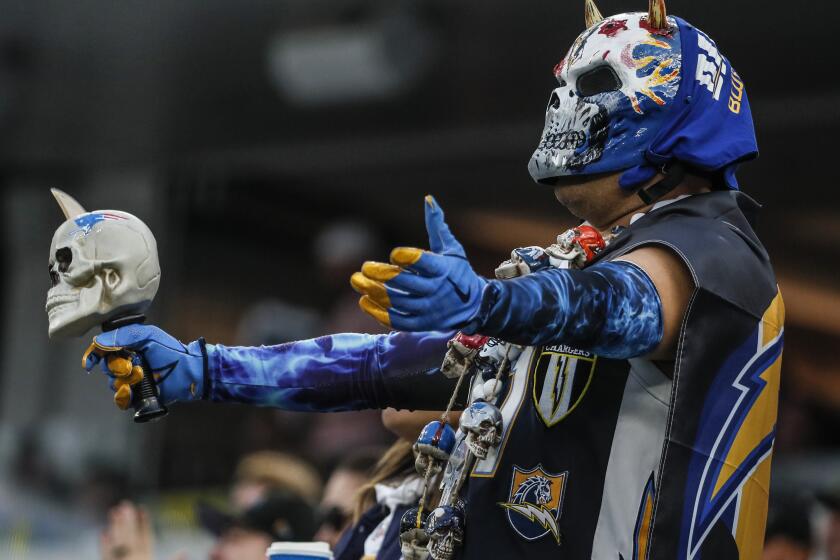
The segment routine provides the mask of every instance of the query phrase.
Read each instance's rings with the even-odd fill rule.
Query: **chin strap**
[[[637,194],[642,201],[647,205],[652,204],[673,190],[683,181],[685,174],[685,168],[680,162],[673,162],[662,167],[661,171],[664,176],[661,180],[647,188],[639,190]]]

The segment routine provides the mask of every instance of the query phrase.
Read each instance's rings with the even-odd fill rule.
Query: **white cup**
[[[269,560],[333,560],[333,556],[328,543],[324,542],[273,542],[266,552],[266,558]]]

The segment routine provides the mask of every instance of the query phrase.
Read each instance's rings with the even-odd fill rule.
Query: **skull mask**
[[[433,421],[425,426],[413,447],[416,457],[415,466],[417,471],[421,476],[425,475],[429,467],[431,467],[431,476],[437,475],[442,469],[443,465],[449,458],[455,444],[455,433],[452,427],[439,421]]]
[[[469,448],[478,459],[486,459],[490,448],[498,446],[501,440],[502,432],[502,415],[497,407],[487,402],[479,401],[470,405],[463,413],[460,420],[460,429],[466,433],[466,442]]]
[[[403,560],[427,560],[429,554],[426,547],[429,541],[429,537],[426,533],[422,522],[418,524],[419,508],[415,507],[406,511],[403,515],[400,521],[400,535],[399,535]]]
[[[545,120],[545,126],[540,143],[529,164],[530,175],[536,182],[547,182],[561,176],[602,173],[627,169],[644,163],[646,150],[663,124],[681,81],[682,52],[679,29],[674,18],[668,18],[662,29],[652,28],[647,13],[626,13],[609,17],[594,24],[576,39],[565,58],[554,69],[559,86],[551,94]]]
[[[452,560],[464,540],[465,516],[462,506],[441,506],[432,511],[425,523],[425,530],[430,540],[428,547],[431,557],[435,560]]]
[[[160,270],[155,239],[148,227],[139,219],[128,213],[112,210],[86,212],[74,199],[56,190],[55,195],[68,219],[55,231],[50,248],[49,269],[52,285],[47,295],[46,310],[49,316],[49,336],[80,336],[88,330],[120,315],[145,312],[156,294],[160,278]]]

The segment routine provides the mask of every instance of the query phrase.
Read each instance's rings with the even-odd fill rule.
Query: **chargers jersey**
[[[675,360],[667,363],[608,359],[558,341],[548,346],[527,348],[516,361],[498,403],[505,419],[501,446],[475,465],[461,496],[466,499],[466,533],[461,559],[526,558],[632,560],[750,560],[760,557],[767,509],[770,467],[775,429],[785,310],[767,254],[750,225],[758,205],[741,192],[711,192],[678,200],[650,211],[619,233],[591,265],[649,245],[666,247],[682,259],[696,284],[681,326]],[[388,407],[443,410],[455,384],[437,372],[452,333],[393,333],[386,335],[341,334],[271,347],[241,348],[213,345],[207,362],[210,399],[273,406],[290,410],[330,411]],[[468,398],[464,390],[457,401],[462,407]]]
[[[612,260],[646,244],[668,247],[684,261],[696,284],[680,332],[675,361],[657,364],[644,359],[611,360],[562,344],[526,349],[516,362],[500,405],[505,422],[501,446],[474,466],[465,492],[467,520],[463,558],[508,557],[599,560],[752,559],[761,556],[767,507],[771,455],[775,429],[784,318],[783,305],[767,255],[746,218],[758,207],[748,196],[735,192],[716,192],[688,197],[647,213],[619,234],[595,261]]]

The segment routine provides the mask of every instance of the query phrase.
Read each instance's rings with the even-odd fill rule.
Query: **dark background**
[[[24,557],[57,534],[51,529],[79,507],[93,520],[114,495],[152,496],[225,484],[240,454],[267,447],[298,451],[326,469],[343,453],[322,418],[231,406],[178,406],[162,424],[139,427],[113,409],[105,382],[76,368],[85,341],[47,342],[44,306],[48,241],[62,218],[47,189],[60,186],[90,208],[124,209],[143,218],[156,233],[164,272],[152,319],[183,340],[258,343],[264,334],[244,333],[247,313],[281,302],[294,306],[265,329],[285,329],[282,338],[318,335],[347,327],[375,331],[377,326],[362,315],[344,322],[352,298],[346,277],[362,258],[385,259],[391,245],[423,245],[422,194],[434,193],[480,272],[487,274],[515,246],[548,243],[575,221],[554,200],[551,190],[532,184],[525,167],[541,133],[545,103],[555,83],[551,70],[583,27],[583,2],[306,0],[48,1],[0,1],[0,177],[3,201],[0,457],[5,500],[0,495],[0,536]],[[840,123],[840,79],[836,71],[836,6],[824,0],[807,4],[670,1],[668,10],[689,20],[712,36],[746,83],[761,150],[760,160],[745,165],[739,175],[744,190],[766,206],[758,230],[773,258],[787,306],[786,348],[774,483],[786,491],[808,491],[840,484],[840,370],[837,360],[840,337],[840,212],[835,171]],[[332,263],[318,235],[351,223],[373,237],[343,262]],[[374,415],[356,416],[358,441],[387,441]],[[603,14],[645,9],[645,3],[601,0]],[[105,495],[87,509],[81,505],[94,490]]]

